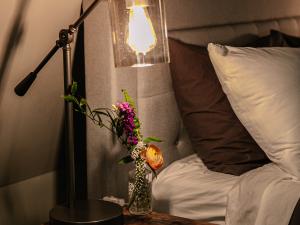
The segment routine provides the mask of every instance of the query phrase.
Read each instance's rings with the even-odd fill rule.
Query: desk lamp
[[[127,66],[142,67],[160,63],[169,63],[169,57],[164,5],[163,0],[109,0],[109,5],[112,29],[112,36],[114,51],[114,61],[116,67],[123,67]],[[63,205],[58,205],[50,211],[50,225],[92,224],[111,225],[122,225],[123,221],[122,208],[116,204],[100,200],[76,200],[75,183],[74,140],[73,113],[72,103],[65,102],[65,124],[66,150],[68,170],[68,190],[67,203]],[[62,48],[63,52],[64,80],[64,94],[67,95],[71,86],[73,81],[71,67],[71,46],[74,34],[87,16],[91,13],[102,0],[94,0],[82,15],[67,29],[62,29],[59,33],[59,37],[54,46],[33,72],[30,72],[15,88],[15,93],[19,96],[24,96],[36,78],[38,74],[57,51],[58,49]]]

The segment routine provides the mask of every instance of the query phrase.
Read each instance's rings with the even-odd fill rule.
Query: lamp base
[[[68,207],[63,205],[57,206],[50,211],[50,225],[77,225],[81,224],[96,225],[124,225],[123,218],[122,209],[119,205],[109,202],[101,200],[77,200],[73,208]]]

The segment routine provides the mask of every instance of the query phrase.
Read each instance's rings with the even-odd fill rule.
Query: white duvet
[[[199,220],[213,221],[219,224],[224,224],[226,211],[227,199],[227,195],[229,191],[239,178],[232,175],[214,172],[208,170],[200,159],[194,154],[183,159],[176,161],[166,168],[159,174],[158,178],[154,180],[152,192],[153,192],[153,206],[156,211],[167,212],[173,215]]]
[[[225,224],[224,220],[226,214],[226,225],[288,225],[291,216],[294,208],[300,196],[300,182],[284,172],[272,163],[248,172],[239,177],[210,171],[205,166],[201,160],[195,154],[175,162],[162,171],[153,183],[153,205],[155,210],[167,212],[173,215],[199,220],[211,221],[217,224]]]
[[[228,195],[228,201],[226,217],[226,225],[288,225],[295,206],[300,196],[300,182],[298,181],[290,175],[282,171],[279,167],[272,163],[269,164],[251,171],[241,176],[238,181],[231,190]]]

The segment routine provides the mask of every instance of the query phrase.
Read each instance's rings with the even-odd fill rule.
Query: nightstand
[[[129,214],[127,210],[124,210],[124,225],[216,225],[211,223],[198,221],[193,220],[175,216],[170,215],[165,213],[161,213],[153,212],[150,214],[142,216],[132,215]],[[48,225],[47,222],[46,224],[42,224],[44,225]]]

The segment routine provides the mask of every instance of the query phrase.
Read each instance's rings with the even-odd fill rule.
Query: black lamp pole
[[[88,224],[115,225],[119,225],[123,224],[122,210],[120,206],[108,202],[97,200],[76,200],[75,189],[75,173],[74,150],[74,138],[73,115],[72,103],[65,102],[65,130],[68,170],[68,196],[66,205],[57,206],[50,211],[50,225]],[[24,96],[34,81],[41,70],[59,49],[63,49],[64,81],[64,93],[67,95],[72,84],[71,55],[71,47],[70,45],[73,41],[74,34],[85,19],[102,0],[95,0],[82,15],[67,29],[62,29],[59,33],[59,38],[54,46],[33,72],[29,73],[15,88],[15,93],[20,96]]]

